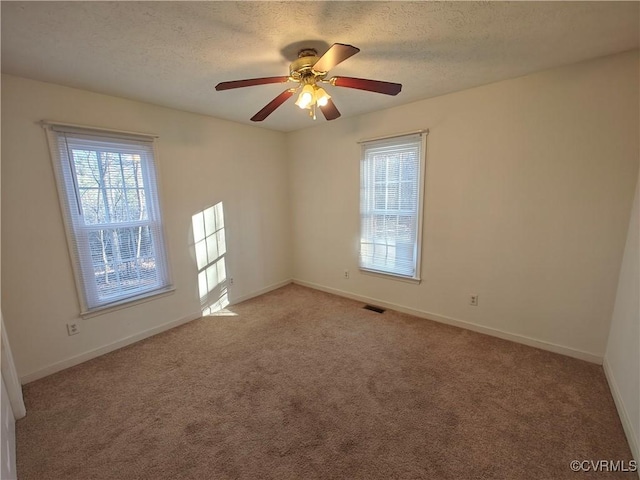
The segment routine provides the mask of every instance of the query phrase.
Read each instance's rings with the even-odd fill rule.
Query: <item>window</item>
[[[361,221],[360,266],[362,270],[392,275],[408,279],[419,280],[419,270],[425,142],[426,133],[418,133],[390,138],[363,142],[361,162],[361,200],[360,207]]]
[[[170,290],[171,286],[164,243],[154,161],[153,136],[115,133],[50,124],[46,124],[47,131],[76,280],[81,299],[82,313],[88,313]]]

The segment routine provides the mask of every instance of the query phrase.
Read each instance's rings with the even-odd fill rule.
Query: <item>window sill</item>
[[[131,299],[127,299],[90,310],[79,312],[82,318],[86,319],[113,312],[122,309],[148,302],[153,300],[173,294],[175,291],[175,287],[170,286],[163,289],[150,292],[135,297]]]
[[[418,278],[407,277],[379,271],[374,270],[370,270],[360,267],[359,270],[362,274],[368,275],[376,277],[399,281],[406,283],[415,284],[420,284],[422,279]]]

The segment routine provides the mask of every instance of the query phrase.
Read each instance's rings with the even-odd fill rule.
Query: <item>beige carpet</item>
[[[638,478],[630,473],[571,473],[571,460],[631,460],[631,456],[601,366],[390,311],[380,315],[363,309],[360,303],[294,285],[288,286],[230,308],[237,316],[206,317],[25,386],[27,417],[17,422],[19,480],[162,479],[530,479]]]

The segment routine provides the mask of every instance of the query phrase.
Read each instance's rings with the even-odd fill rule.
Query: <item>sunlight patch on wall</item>
[[[192,222],[195,254],[198,271],[198,284],[201,307],[203,316],[222,311],[229,303],[227,292],[227,276],[225,259],[226,249],[223,204],[221,202],[192,216]]]

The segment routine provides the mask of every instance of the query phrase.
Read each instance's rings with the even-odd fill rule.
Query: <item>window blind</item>
[[[153,141],[152,137],[128,135],[47,125],[47,131],[74,271],[84,313],[148,296],[171,288],[158,193]]]
[[[361,218],[360,269],[410,278],[418,279],[419,236],[421,216],[422,137],[419,133],[409,135],[362,143],[361,170],[361,202],[360,206]]]

